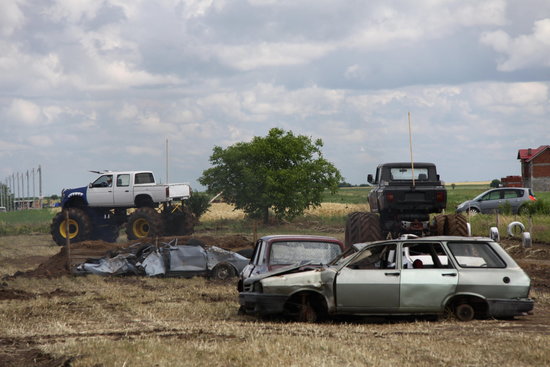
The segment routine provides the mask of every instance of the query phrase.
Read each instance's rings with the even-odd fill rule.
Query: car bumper
[[[495,317],[508,317],[519,316],[529,312],[533,310],[534,306],[534,300],[527,298],[523,299],[488,299],[487,301],[489,309],[490,316]]]
[[[288,297],[284,295],[275,295],[258,293],[248,292],[241,292],[239,295],[239,302],[241,306],[241,310],[248,314],[267,315],[283,313],[285,303]]]

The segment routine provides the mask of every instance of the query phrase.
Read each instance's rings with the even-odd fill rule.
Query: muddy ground
[[[40,297],[46,298],[53,297],[72,297],[77,296],[78,292],[68,292],[62,289],[56,289],[50,292],[36,293],[31,293],[21,290],[9,288],[9,280],[17,277],[44,278],[53,278],[71,275],[70,270],[67,264],[68,255],[66,247],[60,247],[58,253],[50,257],[32,256],[13,260],[25,264],[38,264],[34,270],[19,272],[0,280],[0,301],[11,300],[23,301]],[[503,245],[532,279],[532,286],[534,290],[545,294],[550,293],[550,244],[533,244],[532,249],[522,249],[519,241],[507,239],[502,241]],[[0,366],[38,366],[42,367],[59,366],[71,366],[73,362],[73,357],[61,357],[57,358],[41,351],[32,339],[25,340],[13,338],[0,338]],[[518,331],[548,335],[550,322],[550,307],[545,304],[536,306],[534,314],[522,318],[517,323],[509,323],[509,327]],[[98,258],[128,246],[133,243],[117,243],[113,244],[100,241],[88,241],[71,245],[71,255],[78,260],[89,258]],[[201,241],[208,246],[213,245],[235,251],[253,247],[252,240],[244,236],[234,235],[221,237],[201,236],[192,237]],[[135,277],[123,277],[116,280],[122,282],[136,282]],[[177,238],[180,243],[186,242],[191,236]],[[167,242],[173,238],[158,240]],[[234,283],[228,283],[227,287],[233,287]],[[76,260],[72,259],[73,266]]]

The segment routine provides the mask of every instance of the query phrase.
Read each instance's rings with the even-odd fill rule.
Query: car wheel
[[[473,216],[480,213],[480,210],[474,207],[472,207],[467,210],[469,211],[467,211],[470,216]]]
[[[297,321],[300,322],[313,323],[318,320],[318,316],[317,312],[311,303],[310,298],[304,295],[301,299],[301,303],[300,303],[297,317]]]
[[[454,312],[457,319],[464,322],[473,320],[473,319],[475,315],[475,310],[470,304],[464,303],[457,305]]]
[[[434,229],[435,231],[434,235],[439,236],[445,235],[445,228],[447,220],[447,219],[446,215],[442,214],[441,214],[434,217]]]
[[[372,213],[362,212],[354,212],[349,214],[346,222],[345,233],[345,245],[348,247],[356,243],[376,241],[384,239],[380,225],[380,219],[378,215]]]
[[[218,280],[226,280],[236,275],[236,273],[234,269],[231,265],[227,264],[217,264],[212,270],[211,274],[211,278]]]

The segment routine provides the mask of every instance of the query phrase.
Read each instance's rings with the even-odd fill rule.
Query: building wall
[[[531,186],[534,191],[550,191],[550,150],[547,150],[542,153],[534,158],[530,163],[531,167]]]

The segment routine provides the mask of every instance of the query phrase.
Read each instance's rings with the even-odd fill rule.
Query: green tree
[[[263,218],[264,222],[268,223],[270,207],[278,218],[291,219],[303,213],[305,209],[320,205],[323,191],[327,189],[334,193],[342,179],[340,172],[329,162],[323,158],[321,150],[323,144],[320,138],[313,142],[308,136],[296,135],[278,128],[272,128],[266,137],[256,137],[250,142],[240,142],[224,149],[218,146],[214,147],[210,160],[212,167],[204,171],[199,182],[207,187],[209,192],[216,193],[223,191],[223,196],[226,201],[234,204],[237,209],[241,209],[250,216]]]
[[[501,186],[501,181],[497,179],[493,179],[490,184],[490,187],[495,188],[497,188]]]

